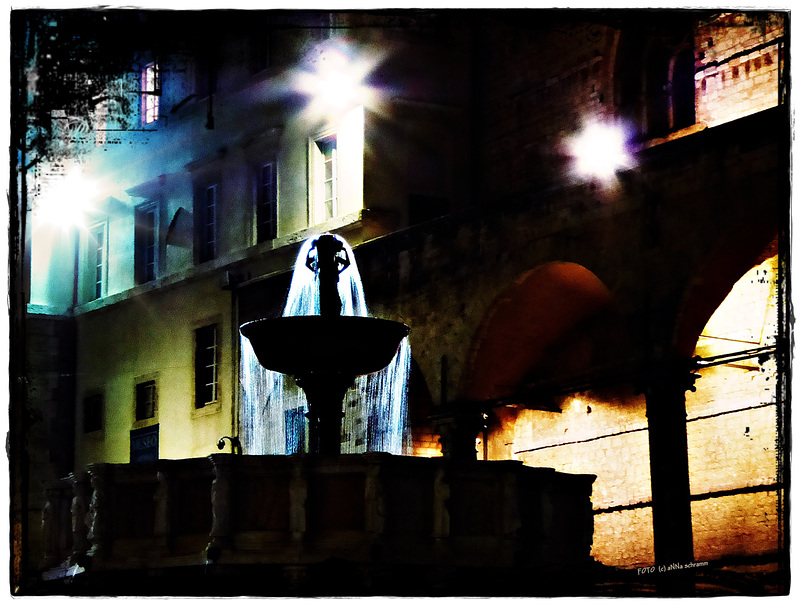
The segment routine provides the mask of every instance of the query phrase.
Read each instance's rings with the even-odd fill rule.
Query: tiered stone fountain
[[[593,476],[561,474],[549,468],[526,467],[515,461],[480,461],[446,457],[422,458],[378,452],[340,454],[344,395],[356,376],[378,371],[391,361],[410,330],[403,323],[362,316],[343,316],[336,282],[350,260],[337,236],[322,235],[312,243],[316,254],[305,259],[305,268],[315,271],[319,289],[319,315],[256,320],[240,327],[264,367],[294,376],[308,398],[309,454],[265,455],[220,453],[197,459],[158,460],[133,464],[94,464],[46,487],[43,532],[46,537],[42,592],[82,595],[257,595],[261,596],[334,595],[519,595],[580,594],[576,581],[591,565]]]
[[[308,255],[305,267],[316,273],[319,290],[320,315],[292,316],[258,320],[241,325],[241,333],[248,338],[260,363],[269,370],[291,375],[305,392],[309,407],[309,452],[333,455],[340,454],[342,407],[346,392],[356,377],[376,372],[386,367],[393,359],[401,342],[409,333],[409,328],[402,323],[370,317],[341,315],[342,305],[338,289],[339,274],[351,264],[341,240],[330,234],[324,234],[311,244],[316,256]]]

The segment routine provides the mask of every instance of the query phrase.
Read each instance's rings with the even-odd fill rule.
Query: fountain
[[[393,378],[409,366],[408,328],[403,323],[368,317],[352,251],[342,239],[326,233],[301,247],[283,317],[257,320],[241,326],[242,342],[264,368],[247,386],[263,397],[259,407],[248,406],[249,422],[282,430],[286,453],[308,450],[315,455],[296,455],[256,451],[252,433],[221,437],[216,446],[221,450],[229,443],[234,454],[216,453],[203,458],[161,459],[129,464],[96,463],[46,487],[42,532],[47,538],[43,578],[56,584],[75,580],[74,595],[120,595],[323,596],[340,595],[478,595],[502,587],[511,595],[526,595],[590,572],[593,516],[591,499],[593,476],[563,474],[551,468],[525,467],[520,461],[481,461],[457,458],[452,452],[433,458],[386,454],[396,445],[380,438],[357,454],[341,455],[342,418],[355,409],[345,395],[353,381],[363,410],[355,414],[372,420],[377,435],[404,422],[405,380]],[[283,396],[295,388],[282,380],[298,382],[308,401]],[[304,425],[301,408],[308,417],[308,433],[292,440]],[[467,450],[469,438],[457,436]]]
[[[307,402],[309,452],[335,456],[341,452],[341,432],[345,395],[357,378],[363,377],[358,389],[366,400],[367,416],[382,412],[388,416],[376,418],[379,423],[404,424],[405,406],[391,399],[404,398],[405,376],[401,376],[400,393],[392,376],[375,375],[371,381],[368,377],[392,365],[408,366],[407,326],[401,323],[367,316],[360,280],[352,253],[344,240],[332,234],[325,234],[308,241],[301,247],[283,317],[257,320],[242,325],[240,330],[251,346],[258,363],[270,372],[291,376],[303,391]],[[281,378],[267,374],[265,380],[272,386],[266,400],[256,403],[276,405],[286,387]],[[376,449],[399,453],[397,442],[388,448],[382,441]],[[345,284],[339,276],[348,270],[349,280]],[[375,400],[388,399],[387,404],[376,407]],[[394,367],[387,369],[390,374],[400,373]],[[301,450],[296,442],[289,452]]]

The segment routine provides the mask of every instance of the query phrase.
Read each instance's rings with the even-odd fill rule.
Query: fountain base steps
[[[205,458],[157,461],[137,464],[97,464],[47,487],[43,531],[47,543],[42,576],[62,585],[71,574],[74,585],[121,595],[168,583],[165,576],[180,581],[173,589],[188,594],[229,589],[231,595],[336,594],[349,590],[354,594],[375,594],[403,576],[414,577],[405,584],[395,584],[395,593],[420,593],[449,584],[451,591],[473,583],[475,573],[493,582],[513,579],[518,573],[548,576],[590,569],[593,525],[591,493],[594,476],[565,474],[549,468],[527,467],[516,461],[463,462],[440,458],[419,458],[370,453],[358,455],[249,456],[217,454]],[[331,573],[341,578],[352,574],[354,582],[318,584],[319,576]],[[241,577],[241,582],[226,587],[223,577]],[[180,577],[204,577],[182,583]],[[274,575],[271,584],[259,578]]]

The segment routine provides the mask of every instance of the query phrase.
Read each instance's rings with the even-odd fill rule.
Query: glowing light
[[[294,88],[309,97],[309,105],[307,109],[312,118],[345,112],[357,105],[369,105],[375,103],[374,92],[363,81],[379,59],[379,55],[365,51],[356,55],[351,48],[343,44],[333,47],[329,46],[322,49],[317,55],[313,63],[307,64],[306,69],[297,73],[294,79]]]
[[[348,106],[355,98],[356,84],[353,79],[349,74],[342,72],[332,72],[323,75],[319,78],[318,87],[318,95],[323,103],[337,109],[342,109]]]
[[[67,228],[75,226],[84,227],[87,213],[91,211],[93,202],[98,195],[99,191],[97,184],[87,179],[79,167],[74,167],[61,179],[51,183],[37,197],[34,204],[34,214],[41,222]]]
[[[600,178],[605,180],[613,177],[618,169],[631,166],[631,159],[625,149],[625,136],[623,130],[617,127],[595,123],[588,126],[572,141],[571,151],[576,160],[576,170],[582,175]]]

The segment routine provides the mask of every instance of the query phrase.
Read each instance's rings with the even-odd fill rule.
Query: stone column
[[[465,412],[444,416],[434,420],[434,426],[440,436],[440,442],[442,446],[442,456],[456,460],[476,460],[477,453],[476,440],[484,425],[483,413],[471,412]]]
[[[438,541],[448,538],[450,534],[450,518],[448,509],[448,505],[451,493],[446,470],[447,466],[444,464],[439,464],[434,474],[433,497],[433,538]]]
[[[690,372],[686,364],[670,363],[650,371],[645,377],[642,389],[646,398],[650,460],[655,560],[657,566],[668,566],[674,563],[683,564],[694,560],[693,547],[686,423],[685,391],[695,391],[694,382],[699,376]]]
[[[60,481],[45,484],[44,493],[45,504],[42,509],[42,559],[40,563],[40,568],[44,569],[52,567],[59,563],[61,534],[66,528],[61,525],[60,518],[60,502],[63,488]]]
[[[112,495],[110,491],[112,487],[113,473],[111,467],[105,464],[97,464],[89,467],[88,471],[92,492],[87,519],[88,530],[87,537],[92,546],[88,554],[95,559],[100,559],[109,555],[113,539],[111,522],[113,511]]]
[[[154,534],[159,547],[168,552],[172,549],[173,542],[172,519],[172,509],[174,497],[174,491],[175,481],[173,475],[169,470],[163,468],[157,472],[158,486],[154,497],[155,505]]]
[[[365,495],[365,509],[366,513],[365,524],[365,531],[369,534],[377,537],[383,534],[385,525],[385,518],[386,512],[384,494],[382,485],[381,466],[380,462],[372,462],[367,465],[366,472]]]
[[[231,512],[232,496],[232,465],[237,458],[235,455],[220,454],[211,455],[215,476],[212,485],[211,491],[212,505],[212,527],[210,533],[211,539],[206,551],[207,559],[212,562],[216,562],[224,550],[228,548],[232,542]]]
[[[305,472],[305,462],[302,457],[298,457],[294,461],[292,468],[292,476],[289,483],[290,529],[291,540],[295,543],[302,543],[304,537],[306,532],[306,505],[308,489],[308,484]]]
[[[73,546],[71,558],[71,562],[82,566],[91,546],[88,535],[91,519],[89,515],[90,505],[92,495],[89,477],[84,471],[73,477],[72,486],[72,497],[70,506],[72,538]]]

